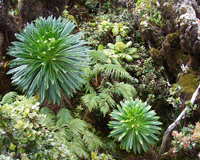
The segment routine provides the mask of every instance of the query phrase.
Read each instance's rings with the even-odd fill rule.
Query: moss
[[[165,2],[162,7],[163,7],[162,11],[163,9],[163,14],[166,19],[170,19],[172,14],[173,6],[173,2]]]
[[[199,84],[199,81],[193,73],[189,73],[191,74],[187,74],[183,76],[181,76],[178,82],[180,85],[181,86],[182,86],[184,90],[183,92],[189,96],[191,98],[193,94],[196,90]]]
[[[181,61],[185,64],[187,63],[187,59],[188,55],[184,54],[185,53],[181,50],[180,41],[179,33],[177,32],[175,32],[167,35],[165,40],[162,44],[162,49],[160,51],[160,55],[163,56],[167,66],[168,66],[169,70],[173,75],[175,78],[181,70]]]
[[[158,49],[152,47],[150,50],[150,55],[153,57],[158,57],[160,52]]]
[[[173,6],[173,2],[165,2],[163,6],[163,10],[166,12],[171,12]]]
[[[177,61],[175,62],[180,63],[180,60],[182,60],[184,64],[186,64],[186,60],[188,56],[186,54],[185,55],[183,51],[179,50],[177,50],[175,55],[174,56],[174,61]]]
[[[178,42],[179,44],[179,33],[177,32],[169,34],[168,34],[166,38],[169,44],[170,43],[175,43],[173,42],[177,43]]]

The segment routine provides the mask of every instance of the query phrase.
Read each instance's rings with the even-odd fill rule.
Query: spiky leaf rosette
[[[16,58],[9,63],[9,65],[12,69],[7,74],[13,74],[12,79],[12,83],[18,86],[19,89],[22,89],[29,98],[37,92],[39,95],[40,102],[43,102],[46,96],[49,103],[51,101],[60,103],[61,97],[61,92],[68,96],[68,97],[72,96],[72,91],[78,89],[78,84],[85,82],[81,77],[84,73],[80,71],[80,67],[86,66],[86,56],[85,52],[89,51],[88,47],[83,46],[86,42],[79,40],[83,33],[79,32],[74,35],[70,35],[73,30],[76,26],[71,22],[66,20],[56,19],[51,16],[46,19],[41,17],[34,22],[26,25],[23,31],[20,31],[20,34],[15,34],[18,41],[12,42],[13,46],[9,48],[8,54]]]
[[[162,125],[162,123],[156,120],[160,119],[159,118],[154,111],[150,111],[151,106],[150,106],[145,103],[141,102],[141,100],[137,99],[134,102],[131,98],[129,101],[125,101],[124,103],[120,102],[121,106],[118,105],[118,110],[115,110],[110,114],[112,119],[116,120],[114,121],[110,121],[108,125],[110,127],[109,128],[113,129],[109,135],[109,137],[113,136],[115,141],[117,141],[115,140],[121,141],[120,146],[122,149],[126,148],[127,151],[130,151],[130,149],[133,149],[133,151],[136,155],[137,150],[140,154],[141,152],[141,147],[146,153],[149,149],[147,143],[151,145],[155,145],[155,140],[159,140],[158,139],[154,134],[155,133],[160,133],[157,131],[162,129],[156,125]]]

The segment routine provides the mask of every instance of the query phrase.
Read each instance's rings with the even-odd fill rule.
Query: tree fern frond
[[[102,149],[108,152],[110,152],[115,153],[116,151],[116,146],[115,142],[111,141],[105,141],[104,140]]]
[[[89,107],[87,108],[91,111],[93,109],[99,108],[98,107],[98,105],[101,100],[101,98],[95,94],[87,94],[83,96],[82,95],[81,99],[86,107]]]
[[[125,79],[130,79],[132,78],[128,72],[124,70],[121,66],[114,64],[108,64],[100,65],[102,64],[98,64],[94,66],[94,70],[97,70],[98,71],[98,75],[99,74],[105,73],[106,76],[111,77]]]
[[[104,52],[99,50],[100,51],[96,51],[95,50],[88,52],[88,54],[91,58],[91,60],[95,62],[95,63],[100,62],[104,64],[106,63],[107,59],[107,57]]]
[[[108,94],[108,93],[101,92],[99,95],[100,98],[101,96],[101,102],[106,102],[110,105],[108,106],[114,107],[116,104],[114,100],[113,101],[113,97],[112,93]]]
[[[85,158],[89,158],[89,154],[84,150],[85,148],[86,147],[80,144],[81,141],[71,141],[73,142],[68,142],[67,145],[69,149],[72,153],[75,153],[78,157],[83,158],[84,157]]]
[[[85,67],[81,69],[82,72],[86,74],[87,74],[87,75],[83,77],[83,78],[85,82],[84,84],[82,83],[81,82],[82,87],[79,88],[83,88],[85,91],[85,93],[90,93],[91,94],[95,93],[94,89],[91,85],[91,78],[94,77],[95,77],[95,75],[94,71],[89,68]],[[83,87],[84,85],[84,89]]]
[[[110,112],[110,107],[114,107],[116,105],[115,101],[114,101],[111,93],[109,94],[105,92],[106,93],[102,92],[99,94],[99,97],[101,97],[100,105],[100,109],[101,111],[104,115],[105,117],[106,113]]]
[[[55,117],[54,113],[51,113],[50,109],[46,107],[44,107],[41,112],[47,115],[46,119],[44,120],[49,121],[51,120],[55,122],[53,125],[53,123],[49,123],[48,127],[53,131],[56,136],[65,140],[67,145],[69,148],[70,152],[75,154],[80,158],[89,158],[89,153],[95,150],[90,150],[94,148],[89,145],[95,145],[99,146],[100,141],[95,135],[88,131],[86,122],[77,118],[75,119],[72,117],[68,109],[63,108],[59,111],[57,115]],[[87,139],[88,136],[92,139]],[[87,134],[89,134],[88,135],[84,135]],[[86,138],[82,138],[85,137],[87,137]]]
[[[41,107],[40,113],[42,114],[46,114],[48,117],[50,115],[55,116],[54,112],[49,108],[47,107],[43,107],[42,109]]]
[[[110,108],[107,102],[103,102],[105,103],[100,103],[102,104],[100,108],[100,110],[103,114],[105,118],[105,116],[106,114],[110,112]]]
[[[4,96],[1,101],[0,104],[1,105],[3,105],[7,103],[8,104],[9,104],[13,103],[15,99],[18,94],[15,92],[10,92],[5,95]]]
[[[124,99],[136,97],[137,93],[136,89],[131,85],[129,84],[125,84],[124,82],[120,82],[119,84],[119,82],[115,82],[114,87],[115,85],[115,89],[116,88],[113,92],[118,94],[119,95],[123,96]]]
[[[65,122],[66,122],[74,118],[72,117],[70,111],[69,110],[65,108],[61,108],[56,116],[57,121],[58,119],[62,119],[64,123]]]
[[[84,141],[87,145],[88,150],[91,151],[95,151],[95,149],[97,149],[103,145],[103,144],[99,138],[95,135],[92,133],[88,131],[85,131],[83,138]]]
[[[43,114],[47,115],[45,119],[45,123],[46,122],[48,127],[55,126],[56,124],[56,120],[55,115],[53,111],[47,107],[43,107],[40,111],[41,114]]]
[[[68,130],[72,133],[77,136],[80,136],[86,128],[87,127],[86,122],[81,120],[77,118],[75,119],[73,119],[68,122],[69,126],[69,129]]]

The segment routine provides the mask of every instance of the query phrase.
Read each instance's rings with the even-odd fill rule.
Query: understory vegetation
[[[153,29],[161,29],[166,21],[162,17],[155,0],[128,0],[125,7],[120,3],[115,4],[109,1],[86,0],[84,6],[89,13],[89,18],[79,21],[80,17],[75,17],[66,10],[71,6],[65,6],[65,10],[58,16],[51,15],[44,17],[38,17],[27,24],[15,34],[16,40],[11,43],[5,55],[13,58],[3,66],[9,68],[7,73],[11,79],[14,90],[0,97],[0,159],[7,160],[27,160],[31,159],[38,160],[67,160],[85,159],[98,160],[133,159],[140,157],[157,160],[162,158],[161,154],[175,147],[174,152],[185,153],[195,158],[200,150],[200,123],[198,118],[189,123],[199,106],[191,100],[192,95],[186,95],[183,87],[178,83],[179,77],[169,79],[170,74],[164,63],[156,62],[151,53],[151,45],[144,41],[141,32],[148,32]],[[18,8],[10,8],[10,15],[17,16],[21,0],[18,0]],[[192,72],[188,67],[179,72],[180,77]],[[175,121],[186,107],[182,120]],[[166,133],[173,122],[178,123]],[[77,3],[74,10],[82,7]],[[199,82],[198,77],[195,82]],[[138,25],[142,26],[141,30]]]

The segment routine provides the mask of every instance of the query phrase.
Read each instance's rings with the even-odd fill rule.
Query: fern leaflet
[[[124,79],[130,79],[132,78],[128,72],[124,70],[121,66],[114,64],[108,64],[100,65],[102,64],[98,64],[94,66],[94,70],[97,70],[98,74],[106,73],[104,74],[108,77],[113,77],[117,79],[119,78]]]
[[[15,99],[18,94],[15,92],[10,92],[5,95],[4,96],[1,101],[0,104],[1,105],[3,105],[7,103],[8,104],[9,104],[13,103]]]

